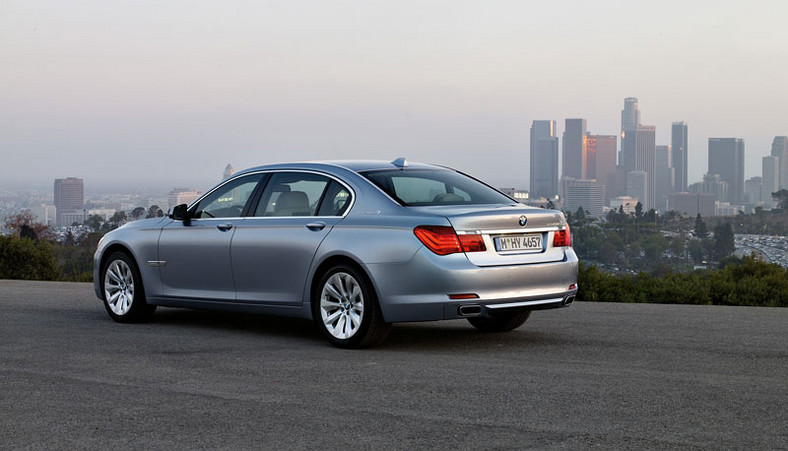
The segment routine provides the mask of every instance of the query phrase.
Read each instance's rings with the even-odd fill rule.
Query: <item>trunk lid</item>
[[[518,205],[479,205],[477,206],[448,206],[410,207],[420,211],[446,217],[450,222],[458,234],[481,234],[486,248],[484,252],[465,252],[468,259],[477,266],[495,266],[533,264],[562,261],[565,257],[564,253],[565,247],[553,247],[553,238],[555,231],[566,228],[566,222],[562,212]]]

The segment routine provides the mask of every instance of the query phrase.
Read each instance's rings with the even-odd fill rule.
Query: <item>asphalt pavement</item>
[[[480,334],[464,321],[397,324],[383,347],[356,351],[335,349],[326,343],[309,321],[251,315],[177,309],[159,309],[150,324],[118,324],[111,321],[89,284],[7,281],[0,281],[0,449],[331,449],[788,449],[788,309],[737,307],[577,303],[569,308],[535,312],[522,328],[503,334]]]

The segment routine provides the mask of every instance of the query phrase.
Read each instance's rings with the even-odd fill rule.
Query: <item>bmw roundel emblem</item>
[[[526,225],[527,221],[527,220],[526,216],[522,215],[519,218],[519,225],[523,227]]]

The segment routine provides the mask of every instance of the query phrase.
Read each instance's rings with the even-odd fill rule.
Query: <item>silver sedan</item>
[[[94,288],[111,318],[120,322],[138,322],[150,318],[157,306],[231,310],[313,319],[325,338],[336,346],[352,348],[375,346],[385,339],[393,322],[466,319],[480,331],[499,332],[515,329],[527,320],[532,310],[568,306],[577,292],[578,259],[571,247],[571,233],[562,212],[524,206],[487,185],[456,170],[398,159],[392,162],[354,161],[277,164],[247,169],[218,184],[190,205],[176,205],[167,217],[134,221],[104,236],[95,254]]]

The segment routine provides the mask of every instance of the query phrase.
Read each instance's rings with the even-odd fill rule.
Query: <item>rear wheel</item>
[[[144,289],[139,271],[133,259],[123,252],[114,252],[106,261],[102,268],[101,276],[104,305],[111,318],[118,322],[139,322],[148,320],[157,308],[147,304]]]
[[[313,297],[313,316],[318,327],[327,340],[335,346],[345,348],[359,348],[376,346],[383,342],[388,335],[391,325],[384,322],[378,301],[369,281],[362,272],[349,265],[337,265],[325,273],[321,278]]]
[[[517,328],[524,324],[531,314],[531,311],[518,311],[514,312],[505,312],[497,313],[493,316],[485,317],[479,317],[467,318],[470,324],[480,331],[485,332],[503,332],[512,330]]]

